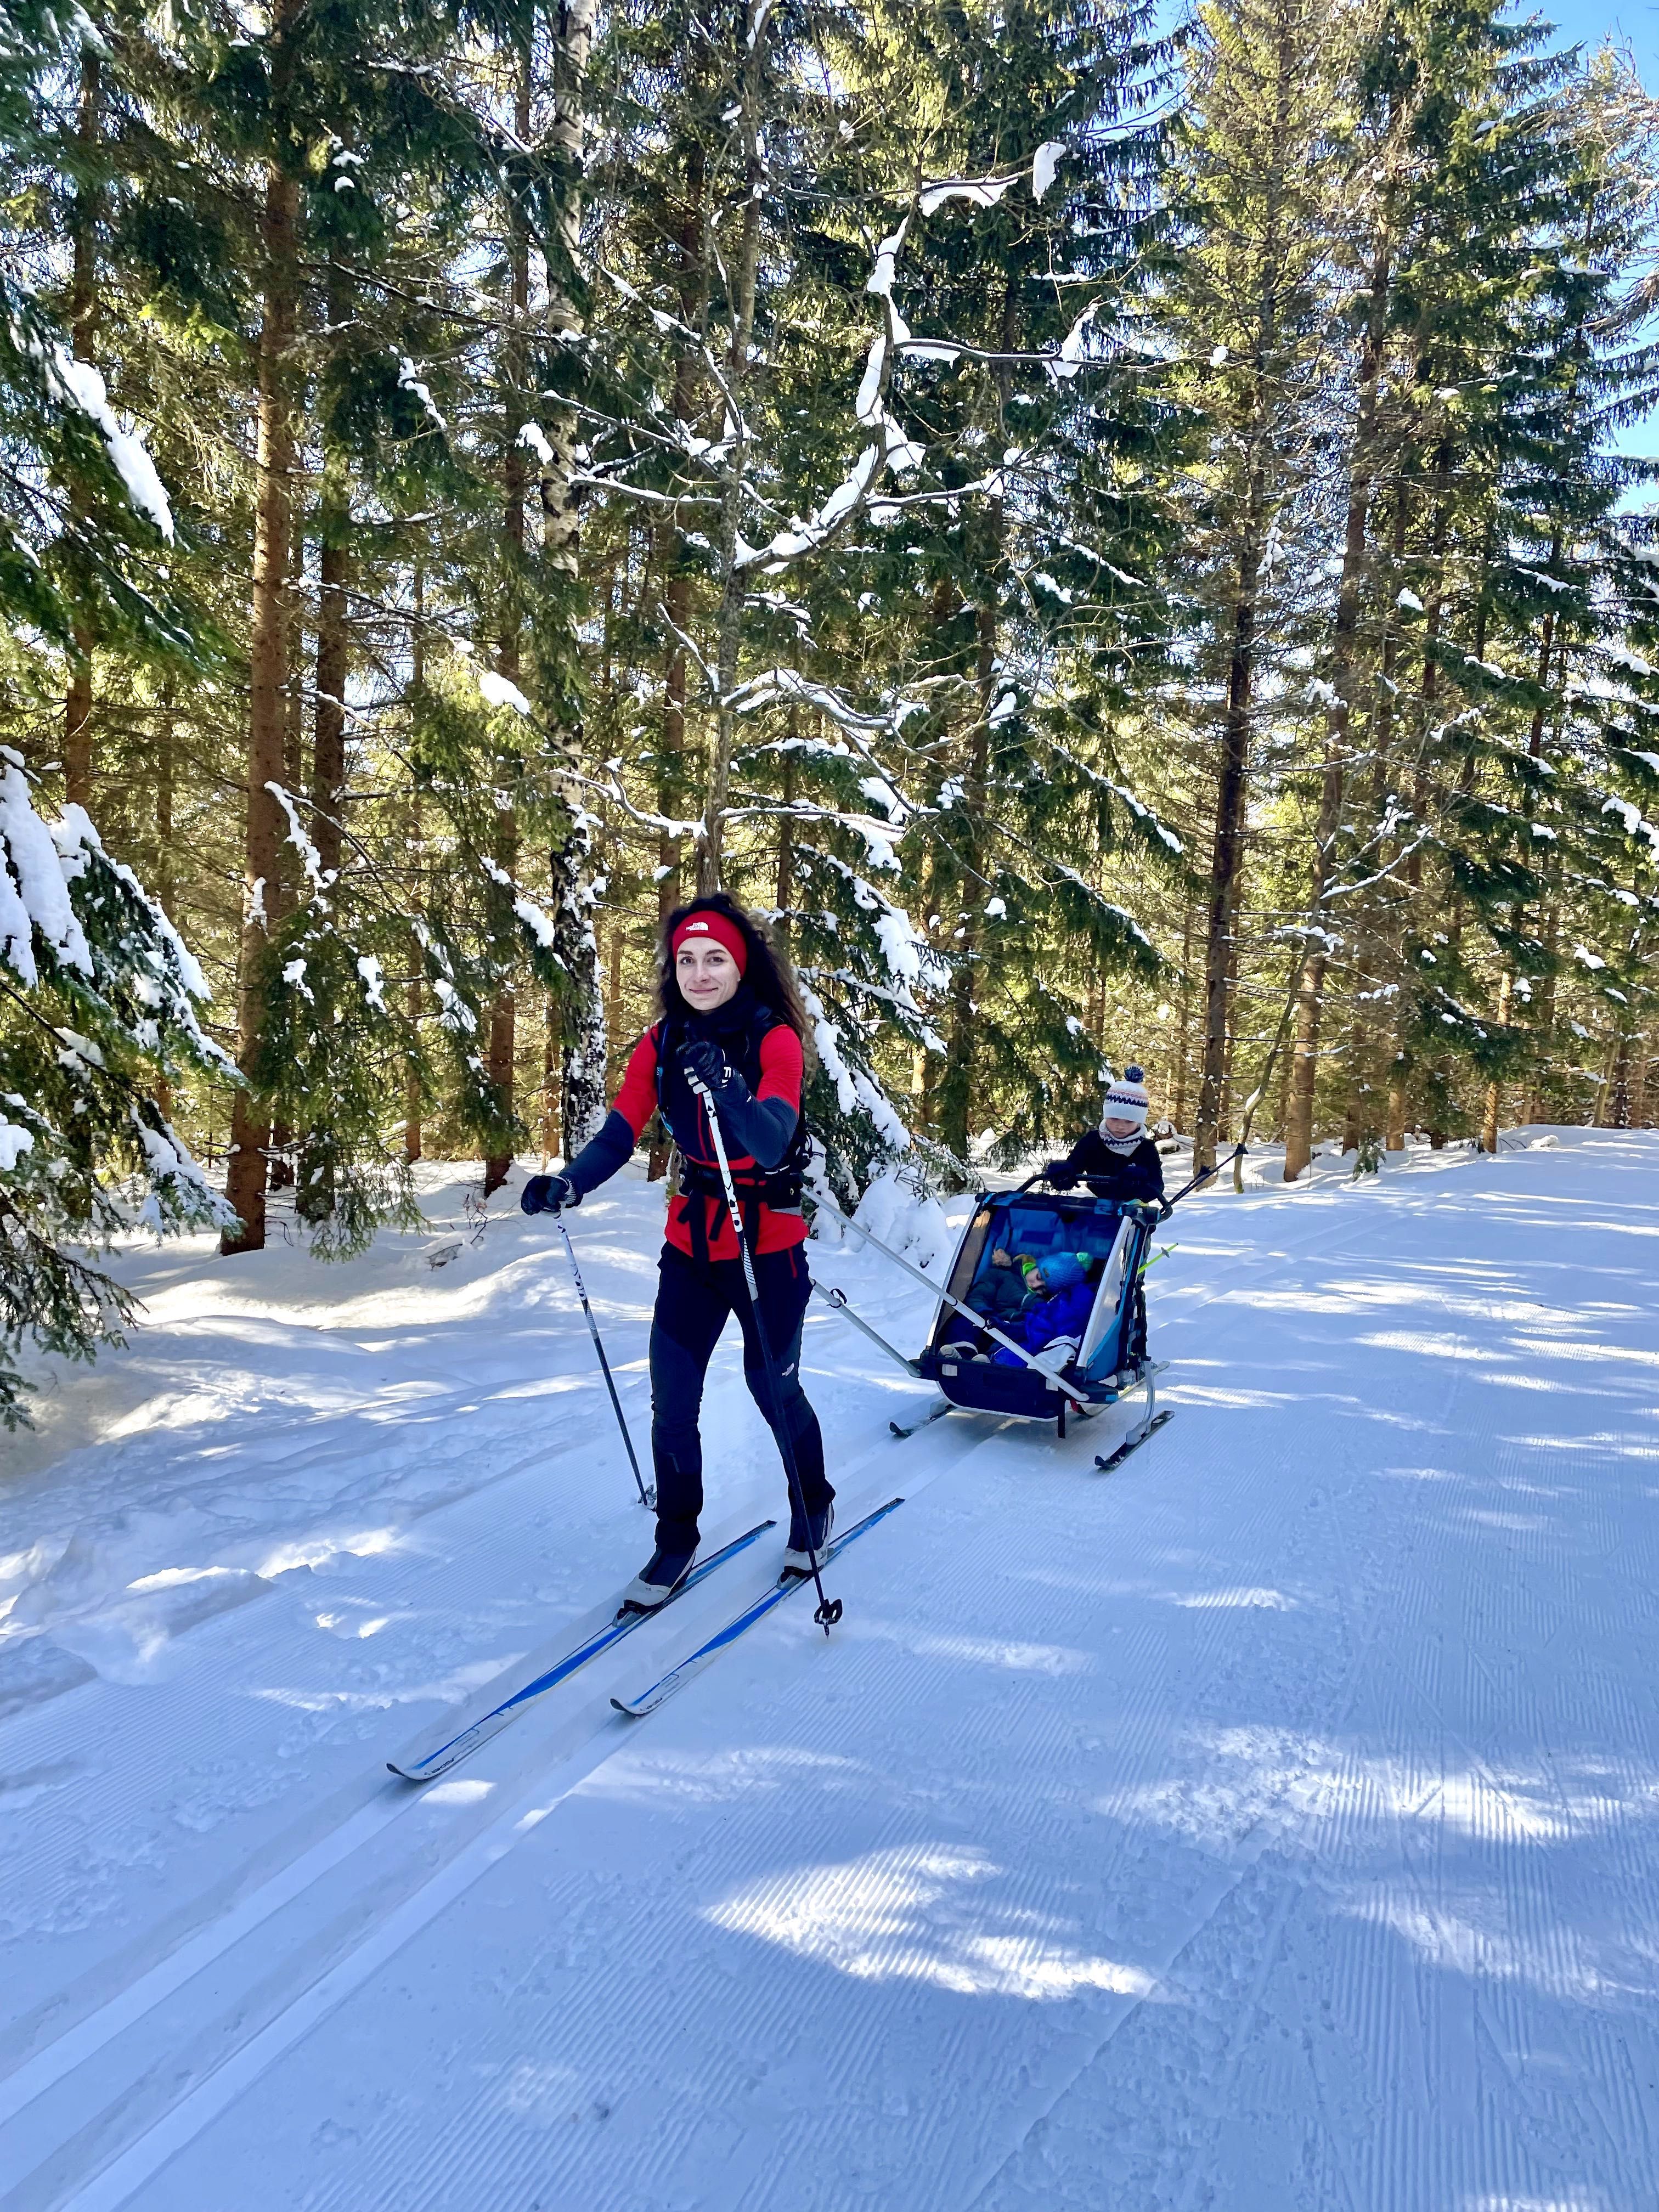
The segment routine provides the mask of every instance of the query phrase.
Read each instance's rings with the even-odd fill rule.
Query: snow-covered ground
[[[40,1436],[0,1448],[0,2202],[9,2212],[1635,2212],[1659,2203],[1659,1136],[1569,1131],[1489,1159],[1422,1153],[1358,1187],[1329,1164],[1307,1184],[1190,1202],[1148,1285],[1175,1422],[1109,1478],[1092,1471],[1122,1412],[1072,1433],[954,1417],[898,1443],[886,1423],[927,1395],[817,1304],[804,1358],[848,1517],[900,1492],[907,1504],[833,1571],[847,1618],[827,1644],[797,1599],[647,1722],[611,1711],[770,1577],[775,1534],[423,1792],[392,1782],[383,1764],[453,1730],[596,1624],[649,1546],[555,1231],[503,1210],[474,1241],[457,1182],[428,1187],[429,1211],[458,1224],[324,1272],[287,1249],[222,1264],[198,1244],[125,1260],[150,1311],[131,1351],[52,1381]],[[641,1449],[659,1194],[628,1180],[571,1223]],[[710,1376],[711,1540],[781,1508],[781,1482],[730,1344]],[[914,1349],[927,1301],[871,1255],[824,1249],[814,1269]]]

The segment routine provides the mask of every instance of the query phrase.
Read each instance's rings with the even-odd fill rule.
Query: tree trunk
[[[717,698],[698,862],[698,891],[703,895],[720,888],[725,821],[737,717],[729,702],[738,677],[746,579],[737,565],[738,525],[747,457],[747,430],[743,417],[751,378],[748,356],[753,324],[761,232],[761,200],[766,171],[760,149],[761,112],[766,33],[772,0],[746,0],[741,125],[746,151],[747,186],[737,276],[737,291],[726,374],[738,418],[723,470],[718,569],[723,582],[717,634]]]
[[[798,779],[798,756],[793,746],[799,732],[799,707],[792,702],[788,715],[787,733],[791,746],[783,755],[781,795],[785,811],[780,815],[780,830],[774,905],[776,916],[772,933],[787,957],[792,935],[790,925],[794,894],[795,838],[793,819],[789,811],[795,799]]]
[[[1259,596],[1275,457],[1274,416],[1283,411],[1275,390],[1274,371],[1279,350],[1287,165],[1291,151],[1292,109],[1305,35],[1293,12],[1279,16],[1273,53],[1273,113],[1261,230],[1250,270],[1255,374],[1237,428],[1249,456],[1237,527],[1237,550],[1230,623],[1228,685],[1217,775],[1215,823],[1206,927],[1203,1063],[1193,1142],[1194,1170],[1212,1167],[1224,1115],[1233,982],[1237,975],[1237,910],[1244,836]]]
[[[1309,908],[1309,940],[1297,998],[1294,1054],[1289,1101],[1284,1179],[1293,1182],[1306,1167],[1311,1156],[1322,993],[1329,955],[1323,922],[1341,823],[1347,731],[1357,677],[1358,635],[1370,505],[1377,471],[1378,406],[1392,270],[1391,186],[1385,194],[1382,233],[1373,264],[1359,375],[1359,401],[1346,523],[1343,562],[1333,632],[1330,682],[1334,697],[1326,716],[1326,750],[1315,838]]]
[[[974,881],[963,880],[960,930],[956,940],[956,961],[947,997],[946,1054],[938,1087],[938,1130],[943,1143],[960,1158],[966,1160],[971,1133],[977,1017],[975,1001],[979,974],[977,951],[983,884],[978,878],[977,853],[968,848],[963,856]],[[988,793],[990,763],[990,714],[994,685],[996,613],[994,607],[981,606],[976,611],[977,645],[976,690],[979,706],[964,792],[968,821],[977,828],[984,820]]]
[[[74,647],[65,697],[64,748],[64,795],[66,803],[90,806],[93,791],[92,729],[94,632],[86,620],[77,617],[74,624]],[[78,362],[92,362],[97,307],[97,226],[101,210],[101,191],[88,177],[77,181],[70,222],[73,256],[70,308],[72,353]],[[89,42],[82,48],[77,139],[81,157],[90,166],[97,153],[100,129],[101,57]],[[71,508],[78,520],[87,514],[88,504],[83,494],[71,490]]]
[[[406,1164],[411,1166],[422,1158],[422,1096],[418,1043],[422,1003],[422,947],[418,934],[411,929],[410,944],[410,976],[406,995],[407,1066],[405,1079],[404,1152]],[[424,563],[417,559],[413,571],[412,591],[415,619],[411,626],[410,696],[417,698],[423,690],[425,647]],[[410,784],[407,844],[410,866],[409,905],[412,912],[418,909],[422,899],[422,828],[419,791]]]
[[[1498,1152],[1502,1099],[1502,1084],[1495,1078],[1487,1086],[1482,1133],[1482,1150],[1494,1156]],[[1506,1026],[1510,1019],[1516,974],[1512,965],[1506,965],[1501,975],[1497,1014],[1498,1024]]]
[[[260,1061],[264,1039],[267,896],[274,896],[284,817],[270,787],[283,775],[288,678],[287,635],[294,434],[290,359],[295,329],[299,284],[297,255],[298,186],[274,157],[268,167],[262,223],[264,291],[258,362],[255,539],[253,547],[245,861],[245,895],[238,976],[239,1063],[250,1085],[234,1092],[226,1196],[240,1222],[221,1238],[223,1254],[264,1249],[270,1115],[252,1083]],[[279,113],[289,63],[280,46],[273,64],[273,96]],[[275,22],[278,41],[283,40],[295,0],[283,0]]]
[[[557,595],[556,617],[565,624],[566,679],[561,684],[556,720],[549,713],[555,775],[561,782],[572,826],[552,858],[554,951],[565,972],[562,1029],[561,1134],[567,1158],[599,1129],[608,1107],[607,1028],[594,920],[591,836],[576,779],[582,739],[575,629],[578,614],[580,519],[574,484],[578,428],[574,413],[561,407],[548,424],[553,457],[540,476],[544,559]],[[555,63],[555,109],[552,135],[564,179],[560,210],[560,242],[573,271],[580,247],[584,100],[596,0],[562,0]],[[579,334],[582,327],[574,295],[563,285],[563,271],[549,264],[548,319],[556,329]]]
[[[1618,1037],[1611,1081],[1607,1126],[1621,1129],[1630,1127],[1630,1067],[1632,1036],[1628,1027],[1621,1026]]]
[[[319,517],[319,591],[318,605],[311,831],[325,882],[331,887],[340,871],[343,848],[342,823],[345,782],[346,690],[349,674],[349,586],[351,523],[347,459],[343,453],[331,447],[325,453]],[[349,274],[337,262],[331,262],[326,310],[331,332],[339,331],[353,313],[353,289]]]
[[[1231,1131],[1233,1117],[1233,1075],[1237,1039],[1239,951],[1236,933],[1231,933],[1224,981],[1224,998],[1227,1017],[1224,1036],[1219,1101],[1219,1131],[1224,1133]]]
[[[1421,898],[1423,881],[1422,834],[1429,805],[1430,788],[1426,764],[1428,734],[1437,691],[1437,651],[1444,611],[1444,562],[1449,522],[1449,496],[1454,455],[1450,440],[1443,437],[1437,445],[1433,477],[1433,505],[1421,675],[1419,691],[1412,816],[1413,840],[1405,866],[1406,914],[1400,925],[1397,966],[1400,985],[1395,1009],[1394,1054],[1389,1066],[1387,1147],[1392,1151],[1404,1150],[1409,1073],[1408,1040],[1414,1009],[1417,977],[1406,964],[1406,945],[1410,933],[1409,908]]]
[[[1388,1029],[1378,1022],[1379,1006],[1373,988],[1386,964],[1387,894],[1378,886],[1357,903],[1354,1000],[1348,1033],[1348,1093],[1344,1151],[1356,1152],[1378,1136],[1376,1103],[1378,1046],[1386,1041]],[[1379,830],[1372,867],[1379,875],[1389,863],[1389,842],[1379,834],[1389,809],[1400,628],[1394,605],[1390,604],[1384,624],[1372,722],[1372,768],[1368,803],[1370,819]],[[1389,592],[1396,591],[1406,550],[1407,487],[1411,454],[1407,453],[1395,472]]]
[[[156,720],[157,736],[154,766],[156,858],[150,884],[161,910],[176,927],[176,864],[174,850],[174,808],[176,768],[175,690],[173,679],[169,676],[161,687]]]
[[[1637,1128],[1648,1127],[1648,1091],[1650,1072],[1650,1041],[1644,1034],[1635,1037],[1635,1080],[1630,1110],[1629,1126]]]
[[[626,934],[625,919],[621,908],[613,911],[608,934],[608,972],[605,994],[605,1021],[608,1038],[614,1041],[621,1033],[623,975]]]
[[[1188,1042],[1192,996],[1191,971],[1194,908],[1189,902],[1184,906],[1182,961],[1182,984],[1171,1115],[1177,1131],[1185,1131],[1188,1079]],[[1093,1040],[1098,1047],[1098,1036]]]
[[[502,471],[507,576],[496,671],[517,686],[522,675],[521,639],[526,568],[527,462],[520,435],[526,418],[524,396],[528,374],[526,319],[529,301],[530,245],[523,215],[515,204],[509,214],[508,314],[501,355],[504,441]],[[512,894],[507,884],[492,879],[490,931],[501,976],[490,1009],[485,1065],[495,1096],[497,1124],[504,1133],[514,1126],[516,1036]],[[516,812],[510,802],[497,808],[494,858],[496,868],[510,879],[518,865],[519,836]],[[520,144],[528,143],[531,126],[531,54],[520,58],[515,105],[515,131]],[[510,1141],[483,1161],[483,1194],[487,1200],[505,1182],[512,1164]],[[504,761],[502,783],[511,782],[512,767]]]
[[[1229,1025],[1230,975],[1236,972],[1235,909],[1243,846],[1255,621],[1261,555],[1257,516],[1247,516],[1233,604],[1228,691],[1218,772],[1215,825],[1206,914],[1203,1066],[1194,1140],[1194,1171],[1213,1167],[1221,1120]]]
[[[296,495],[290,498],[292,528],[289,551],[286,654],[287,674],[282,785],[297,808],[305,784],[304,757],[305,647],[303,589],[305,572],[306,520],[303,501]],[[308,893],[309,886],[285,811],[275,882],[266,897],[267,917],[277,933]],[[273,1121],[268,1147],[268,1189],[293,1189],[296,1182],[296,1152],[292,1125],[279,1115]]]
[[[683,818],[685,806],[684,759],[686,736],[687,651],[682,641],[688,630],[692,610],[692,575],[686,565],[678,527],[671,519],[663,527],[666,631],[663,708],[657,799],[659,814],[673,822]],[[689,326],[700,328],[706,306],[703,223],[704,157],[702,145],[694,142],[686,151],[686,198],[678,237],[680,319]],[[683,839],[678,831],[665,828],[659,831],[657,893],[659,925],[681,902],[683,892]],[[695,346],[682,340],[676,356],[672,404],[676,422],[690,424],[697,402],[700,363]]]
[[[559,1115],[562,1012],[557,994],[550,992],[544,996],[544,1025],[542,1079],[541,1165],[544,1172],[559,1147],[560,1118]]]
[[[175,857],[173,853],[176,749],[174,679],[169,675],[161,685],[155,721],[156,738],[153,768],[155,860],[149,873],[149,888],[165,916],[177,927]],[[170,1121],[174,1109],[172,1086],[164,1072],[156,1079],[155,1098],[163,1114]]]

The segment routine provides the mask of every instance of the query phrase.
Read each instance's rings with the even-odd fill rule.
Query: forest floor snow
[[[775,1571],[775,1532],[423,1792],[392,1782],[383,1765],[453,1731],[598,1623],[650,1547],[556,1231],[504,1205],[478,1235],[459,1176],[425,1183],[434,1227],[326,1272],[286,1247],[222,1263],[202,1243],[122,1256],[149,1310],[131,1346],[88,1372],[50,1370],[40,1436],[0,1445],[0,2207],[82,2212],[1631,2212],[1659,2203],[1659,1136],[1523,1131],[1498,1158],[1419,1152],[1357,1185],[1328,1160],[1304,1183],[1189,1201],[1147,1284],[1173,1424],[1108,1478],[1092,1462],[1127,1423],[1121,1409],[1072,1432],[953,1416],[899,1443],[886,1427],[928,1396],[818,1304],[803,1354],[847,1519],[901,1492],[907,1504],[833,1569],[847,1617],[827,1644],[798,1599],[643,1723],[612,1712]],[[641,1452],[659,1194],[626,1177],[570,1222]],[[718,1352],[707,1400],[711,1541],[784,1509],[776,1459],[742,1387],[734,1334]],[[814,1272],[909,1350],[921,1341],[927,1297],[868,1251],[812,1247]]]

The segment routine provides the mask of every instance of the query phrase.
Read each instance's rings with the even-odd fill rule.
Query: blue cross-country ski
[[[410,1782],[425,1783],[440,1776],[510,1723],[529,1704],[563,1681],[599,1654],[662,1612],[732,1558],[744,1551],[776,1522],[768,1518],[702,1560],[664,1605],[649,1613],[625,1609],[568,1654],[460,1733],[423,1756],[404,1764],[388,1760],[388,1771]]]
[[[792,1576],[780,1581],[637,1698],[628,1701],[612,1697],[612,1706],[630,1718],[641,1718],[657,1709],[715,1657],[799,1588],[811,1586],[810,1577]],[[902,1497],[892,1499],[850,1527],[819,1554],[820,1567],[831,1564],[844,1549],[904,1503]]]

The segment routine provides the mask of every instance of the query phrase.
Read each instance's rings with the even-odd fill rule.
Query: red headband
[[[735,921],[717,910],[699,910],[688,916],[676,928],[672,941],[672,951],[676,957],[686,941],[700,938],[719,943],[732,957],[741,977],[746,968],[749,948],[742,930]]]

